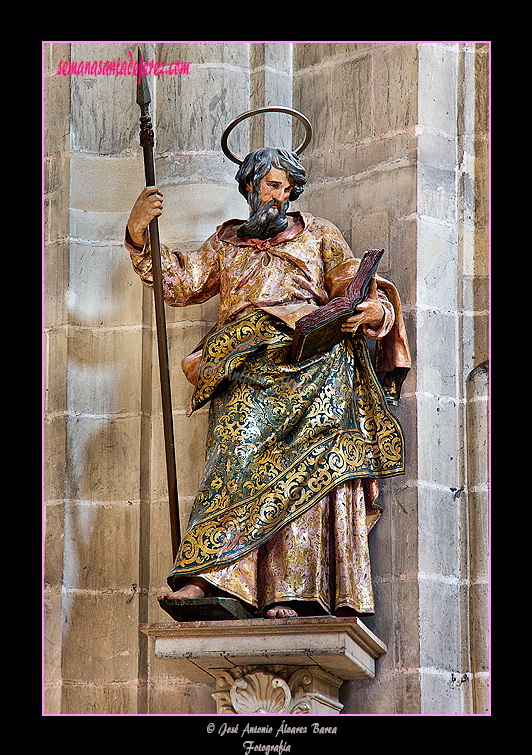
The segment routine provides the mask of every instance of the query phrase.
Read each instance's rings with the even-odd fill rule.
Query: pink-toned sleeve
[[[327,290],[330,298],[343,295],[347,287],[355,275],[361,260],[356,259],[339,230],[332,224],[319,218],[323,235],[322,240],[322,254],[324,263],[325,281]],[[393,327],[395,320],[395,313],[394,308],[383,289],[379,287],[379,281],[377,277],[378,294],[379,300],[384,310],[384,318],[379,328],[374,330],[364,325],[362,330],[366,336],[373,340],[379,340],[385,337]]]
[[[215,233],[197,250],[187,251],[179,249],[170,250],[167,246],[161,244],[161,259],[164,299],[171,306],[183,306],[204,302],[219,293],[220,277],[219,243]],[[126,228],[125,240],[124,244],[130,255],[134,271],[138,274],[145,285],[149,288],[153,287],[152,259],[150,246],[148,241],[141,250],[134,245]]]
[[[379,286],[377,281],[377,292],[379,300],[384,310],[384,317],[380,326],[378,329],[374,330],[365,325],[362,326],[364,335],[373,340],[379,340],[385,337],[391,330],[395,321],[395,311],[393,306],[382,289]]]

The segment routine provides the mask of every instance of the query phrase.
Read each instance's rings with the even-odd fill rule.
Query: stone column
[[[44,704],[47,712],[57,714],[61,711],[62,603],[64,493],[66,433],[66,391],[68,324],[67,298],[69,261],[68,248],[69,225],[70,133],[70,88],[68,79],[57,76],[59,62],[70,60],[70,44],[45,44],[43,51],[43,126],[44,178],[43,241],[43,348],[44,416],[43,434],[45,451],[43,483],[45,552],[44,567]]]
[[[143,502],[141,471],[145,457],[145,375],[151,364],[145,360],[145,312],[150,298],[140,290],[123,245],[124,228],[134,199],[144,181],[138,138],[138,117],[132,76],[69,75],[71,111],[70,140],[71,151],[69,277],[65,299],[68,305],[68,340],[66,386],[66,459],[63,561],[62,714],[94,710],[113,713],[138,711],[145,686],[138,684],[140,647],[137,626],[145,608],[146,587],[139,569],[146,555],[141,552],[141,521]],[[71,62],[128,60],[128,44],[72,44]]]
[[[468,505],[468,469],[472,458],[482,459],[484,443],[472,443],[467,430],[468,376],[473,368],[488,359],[487,322],[487,270],[488,250],[485,224],[487,199],[486,180],[488,169],[486,157],[487,51],[484,45],[454,44],[420,44],[418,73],[417,262],[417,360],[418,559],[421,713],[473,713],[470,652],[471,558],[478,546],[467,523],[473,510]],[[487,465],[482,466],[483,486],[487,486]],[[487,426],[483,422],[479,427],[487,442]]]
[[[225,126],[238,115],[249,108],[249,44],[173,43],[156,43],[145,55],[166,63],[177,60],[190,62],[189,75],[152,78],[150,84],[154,97],[156,132],[156,181],[164,195],[164,213],[159,222],[161,241],[171,248],[197,249],[226,219],[247,217],[247,206],[233,178],[238,167],[223,156],[220,139]],[[192,386],[185,378],[181,369],[181,359],[193,350],[216,321],[219,300],[217,296],[208,302],[183,308],[166,306],[166,313],[181,524],[183,532],[203,473],[208,415],[208,406],[187,418],[185,414],[192,392]],[[167,617],[157,602],[157,596],[168,589],[167,576],[172,567],[168,511],[166,473],[155,333],[152,328],[147,354],[155,368],[151,384],[150,443],[150,460],[145,479],[149,480],[149,567],[148,606],[145,621],[162,621]],[[165,663],[147,656],[148,710],[153,713],[181,712],[186,713],[210,712],[214,707],[209,688],[170,672]],[[231,134],[231,145],[237,155],[248,153],[249,136],[247,122]]]
[[[250,48],[250,100],[249,109],[272,106],[292,107],[292,43],[251,43]],[[285,114],[269,113],[253,117],[249,122],[250,136],[250,151],[264,146],[292,149],[293,118]]]
[[[470,556],[469,629],[471,642],[472,705],[474,713],[484,714],[489,712],[490,703],[489,690],[489,668],[490,642],[489,623],[486,619],[490,611],[489,569],[490,565],[489,550],[489,492],[487,482],[489,475],[489,379],[488,366],[485,362],[473,370],[468,378],[467,411],[469,532],[471,545]]]

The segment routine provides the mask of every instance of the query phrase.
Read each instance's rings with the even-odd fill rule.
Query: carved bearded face
[[[265,239],[270,238],[285,230],[288,225],[287,213],[289,200],[294,201],[302,193],[305,183],[305,172],[296,155],[280,149],[264,148],[248,155],[243,162],[236,176],[240,191],[247,199],[250,211],[249,220],[239,227],[237,235],[242,238],[254,238]]]
[[[248,185],[248,202],[250,210],[250,216],[247,222],[239,228],[238,235],[244,237],[253,237],[263,239],[270,238],[286,229],[288,222],[286,214],[289,204],[289,197],[293,187],[293,179],[288,177],[286,171],[272,167],[265,177],[261,180],[257,191],[250,181]]]

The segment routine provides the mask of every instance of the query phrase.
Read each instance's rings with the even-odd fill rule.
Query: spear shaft
[[[157,337],[162,404],[163,423],[169,500],[171,534],[173,557],[175,561],[181,540],[175,454],[171,396],[164,302],[158,220],[157,216],[150,222],[149,230],[151,249]],[[143,149],[146,186],[155,186],[155,173],[153,153],[154,138],[149,111],[149,105],[151,101],[148,85],[145,76],[140,74],[141,56],[139,48],[139,71],[137,91],[137,103],[141,109],[140,128],[140,143]]]

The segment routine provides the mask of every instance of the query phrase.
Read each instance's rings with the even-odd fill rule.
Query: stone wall
[[[144,59],[190,61],[189,74],[150,79],[156,135],[156,176],[166,200],[160,235],[165,243],[197,246],[227,217],[244,217],[247,208],[234,183],[235,166],[222,155],[218,141],[226,124],[244,110],[266,104],[291,105],[308,115],[315,131],[303,159],[310,182],[297,207],[335,222],[357,253],[378,245],[388,250],[380,269],[400,290],[414,363],[397,409],[407,441],[407,475],[382,483],[385,512],[371,539],[377,614],[366,623],[389,646],[374,681],[345,683],[342,693],[346,713],[483,713],[487,706],[487,326],[488,198],[487,45],[348,43],[158,43],[145,46]],[[45,308],[45,713],[213,713],[210,688],[176,677],[170,661],[151,658],[138,622],[166,620],[156,601],[172,564],[152,297],[133,272],[122,244],[126,217],[144,182],[133,77],[57,76],[58,60],[129,60],[130,44],[44,44]],[[207,412],[183,416],[191,393],[178,364],[216,319],[216,299],[201,306],[166,308],[182,524],[186,521],[202,470]],[[285,118],[274,116],[238,127],[229,138],[232,150],[242,155],[257,144],[297,144],[302,133]]]
[[[70,80],[55,76],[60,59],[68,59],[70,53],[69,44],[43,46],[43,193],[43,323],[44,423],[43,427],[44,483],[43,498],[45,595],[44,606],[44,711],[49,712],[61,711],[62,659],[62,628],[61,617],[62,595],[66,445],[67,338],[68,316],[66,293],[68,287],[69,261],[70,93]]]

